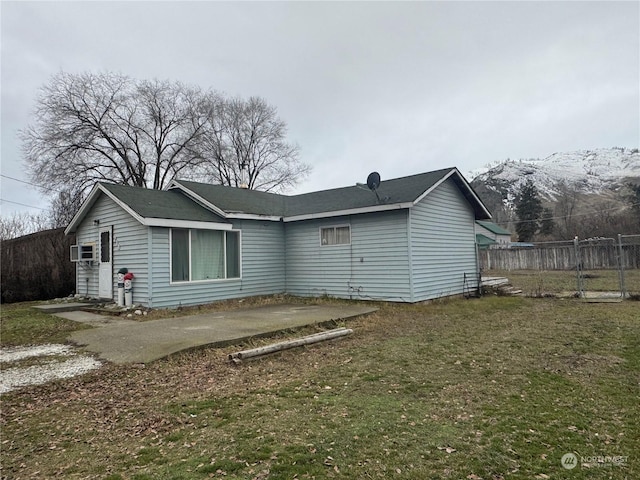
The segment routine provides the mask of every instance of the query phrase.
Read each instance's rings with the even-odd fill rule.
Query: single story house
[[[476,233],[476,244],[479,250],[485,250],[489,248],[494,248],[494,247],[497,243],[496,241],[482,234],[481,234]]]
[[[330,296],[342,298],[413,302],[466,293],[478,288],[479,269],[475,239],[475,220],[490,219],[490,213],[456,167],[381,182],[375,191],[356,186],[290,196],[218,185],[175,180],[163,191],[98,182],[65,231],[77,235],[77,292],[91,297],[112,299],[116,297],[117,272],[124,267],[133,273],[133,303],[153,307],[172,307],[207,303],[224,299],[283,293],[299,296]]]
[[[511,232],[490,221],[484,220],[476,220],[475,224],[477,240],[479,247],[484,248],[509,248],[511,243]]]

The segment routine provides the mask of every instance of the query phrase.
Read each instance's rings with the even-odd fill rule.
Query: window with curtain
[[[183,229],[172,229],[171,234],[171,260],[172,272],[171,277],[173,282],[185,281],[189,281],[189,230]]]
[[[239,232],[227,231],[184,229],[171,229],[171,263],[172,269],[171,278],[173,282],[198,281],[240,277],[240,249]]]
[[[320,229],[321,244],[322,246],[341,245],[347,245],[351,243],[350,234],[350,226],[340,226],[336,227],[326,227]]]

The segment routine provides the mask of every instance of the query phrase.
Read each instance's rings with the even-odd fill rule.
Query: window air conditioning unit
[[[72,262],[92,261],[95,260],[95,244],[84,244],[82,245],[72,245],[70,248],[70,258]]]

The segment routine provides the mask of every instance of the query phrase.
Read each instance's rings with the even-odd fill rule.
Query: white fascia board
[[[65,234],[71,233],[76,231],[79,224],[84,218],[96,201],[99,194],[103,193],[111,199],[139,222],[143,224],[143,218],[131,209],[129,206],[122,202],[104,187],[100,183],[96,183],[88,198],[83,204],[80,209],[73,218],[69,225],[65,230]]]
[[[482,207],[483,211],[487,214],[489,218],[492,218],[492,216],[482,201],[475,193],[473,189],[465,178],[459,171],[457,168],[453,169],[462,182],[468,187],[468,192],[471,193],[476,202]]]
[[[100,184],[97,185],[103,193],[104,193],[119,206],[123,209],[137,221],[144,225],[144,217],[143,217],[133,210],[130,206],[123,202],[114,195],[104,187]]]
[[[230,213],[225,216],[229,219],[250,220],[254,220],[273,221],[277,222],[281,221],[283,217],[279,216],[272,216],[255,214],[237,213]]]
[[[173,219],[153,218],[148,217],[143,220],[143,225],[155,227],[184,228],[211,230],[232,230],[232,225],[233,224],[201,221],[194,221]]]
[[[457,169],[458,168],[454,168],[416,199],[412,204],[416,205],[430,193],[434,190],[440,185],[452,176],[457,175],[467,186],[468,183]],[[491,214],[486,208],[484,204],[475,193],[472,188],[468,185],[468,192],[471,193],[476,202],[480,205],[489,218],[493,218]]]
[[[433,185],[417,198],[413,203],[413,205],[416,205],[421,201],[429,194],[453,175],[456,171],[457,170],[453,169],[449,172]]]
[[[327,212],[323,212],[308,214],[285,217],[283,219],[284,222],[291,222],[305,220],[335,217],[349,215],[361,214],[404,209],[412,207],[414,203],[410,202],[408,203],[403,203],[383,205],[377,205],[368,207],[364,207],[346,210]]]
[[[200,204],[204,207],[212,211],[223,218],[227,218],[228,214],[224,211],[218,207],[195,193],[183,185],[178,182],[177,180],[173,180],[170,184],[167,189],[168,190],[174,187],[178,188],[186,195],[193,200]]]
[[[95,202],[96,199],[99,194],[98,183],[92,189],[88,197],[83,203],[72,219],[69,224],[64,231],[65,235],[73,233],[77,230],[77,227],[88,211],[92,206]]]

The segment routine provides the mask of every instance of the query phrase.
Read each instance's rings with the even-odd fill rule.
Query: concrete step
[[[65,303],[44,304],[33,307],[46,313],[52,314],[62,312],[66,312],[82,310],[82,309],[94,307],[93,303],[69,302]]]

